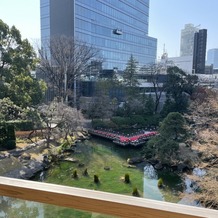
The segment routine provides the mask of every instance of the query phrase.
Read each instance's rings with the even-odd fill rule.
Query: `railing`
[[[71,187],[45,183],[10,178],[0,177],[0,195],[5,196],[26,200],[38,202],[60,206],[82,210],[112,215],[120,217],[135,218],[197,218],[201,217],[218,218],[218,211],[214,210],[177,204],[170,203],[129,196],[115,194],[104,192],[90,190]]]

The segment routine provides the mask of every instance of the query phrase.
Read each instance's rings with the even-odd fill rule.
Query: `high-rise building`
[[[71,36],[79,40],[81,40],[99,49],[104,60],[103,65],[103,69],[114,69],[123,70],[126,66],[126,64],[132,54],[139,63],[142,66],[149,63],[154,63],[156,59],[157,39],[148,36],[149,16],[149,0],[40,0],[41,15],[41,37],[42,43],[51,37],[61,35]]]
[[[218,48],[213,48],[215,49],[209,49],[207,53],[207,65],[213,65],[214,70],[215,69],[218,69]]]
[[[194,42],[193,59],[193,73],[198,74],[204,74],[205,72],[205,61],[206,53],[207,35],[207,30],[205,29],[200,29],[198,33],[197,31],[194,35]]]
[[[194,26],[193,24],[186,24],[184,29],[181,30],[180,48],[180,56],[191,56],[193,55],[194,41],[194,34],[199,30],[198,26]]]

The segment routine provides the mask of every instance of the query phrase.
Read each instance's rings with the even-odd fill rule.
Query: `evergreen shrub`
[[[32,130],[34,129],[34,125],[32,121],[28,120],[13,120],[11,121],[7,121],[8,125],[9,124],[15,125],[14,126],[17,131],[27,131]]]
[[[100,182],[99,179],[98,175],[94,175],[94,183],[99,183]]]
[[[136,187],[134,188],[133,189],[132,195],[136,197],[140,197],[140,195],[138,189]]]
[[[137,124],[139,126],[144,126],[146,123],[146,121],[145,121],[143,116],[139,115],[132,115],[131,118],[131,125]]]
[[[158,186],[159,188],[163,187],[163,179],[161,178],[159,178],[158,182]]]
[[[125,175],[124,179],[125,183],[130,183],[130,178],[129,174],[125,174]]]
[[[78,174],[76,168],[73,172],[73,178],[78,178]]]
[[[2,124],[0,124],[0,146],[3,147],[4,147],[5,144],[7,140],[7,133],[6,126]]]
[[[4,145],[5,149],[9,150],[17,148],[16,147],[16,140],[7,140],[5,146]]]

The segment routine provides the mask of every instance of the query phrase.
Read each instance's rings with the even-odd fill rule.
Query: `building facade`
[[[176,66],[181,69],[188,74],[192,74],[193,60],[193,56],[183,56],[181,57],[170,57],[169,56],[168,61],[171,61],[172,65],[175,66]]]
[[[40,0],[41,33],[42,47],[44,41],[49,39],[50,37],[63,35],[70,36],[83,41],[97,48],[100,52],[103,59],[103,69],[113,69],[124,70],[127,62],[132,54],[139,63],[139,67],[149,63],[154,63],[156,59],[157,43],[157,39],[148,36],[149,16],[149,0]]]
[[[194,35],[194,42],[193,59],[193,73],[198,74],[204,74],[205,72],[205,63],[206,53],[207,35],[207,30],[205,29],[200,29],[198,33],[197,31]]]
[[[180,48],[180,56],[191,56],[193,55],[194,43],[194,35],[196,31],[197,33],[199,29],[198,27],[193,25],[194,24],[186,24],[184,28],[184,29],[181,30]]]
[[[207,53],[207,65],[213,65],[214,70],[215,69],[218,69],[218,48],[213,48],[215,49],[209,49]]]

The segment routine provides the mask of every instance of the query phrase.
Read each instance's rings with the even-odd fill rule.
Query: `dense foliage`
[[[180,113],[176,112],[172,112],[168,114],[168,115],[162,122],[158,131],[159,134],[148,141],[147,146],[145,149],[145,155],[150,158],[150,157],[154,157],[158,159],[162,162],[166,162],[168,163],[176,161],[177,158],[176,155],[179,148],[179,143],[184,141],[186,139],[187,133],[185,127],[185,121],[183,117]]]
[[[165,116],[170,112],[180,112],[182,113],[186,111],[188,106],[188,102],[190,98],[190,97],[194,92],[197,86],[198,81],[198,77],[195,75],[191,75],[187,74],[182,70],[177,67],[169,67],[167,71],[167,81],[164,86],[167,96],[167,100],[165,103],[163,112]]]
[[[12,125],[8,125],[4,123],[0,124],[0,149],[14,149],[16,146],[16,140],[14,126]]]
[[[14,108],[17,106],[23,108],[30,106],[39,104],[43,98],[43,94],[45,90],[46,86],[42,81],[38,81],[31,75],[31,71],[35,69],[37,61],[36,55],[33,48],[30,44],[27,39],[22,40],[21,35],[18,29],[14,26],[10,27],[0,19],[0,83],[0,99],[9,98],[14,104]],[[11,117],[11,111],[9,115]]]

